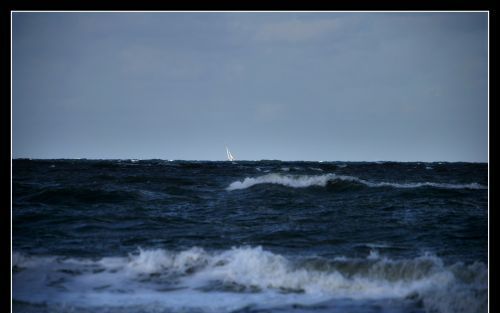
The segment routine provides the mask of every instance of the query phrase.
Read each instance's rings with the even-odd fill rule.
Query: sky
[[[225,145],[239,160],[382,161],[447,161],[488,162],[488,13],[484,12],[222,12],[65,12],[12,12],[12,153],[14,158],[76,158],[222,160],[226,158]]]

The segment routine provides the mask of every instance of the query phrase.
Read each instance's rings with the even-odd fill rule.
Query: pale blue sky
[[[146,158],[208,160],[224,160],[226,143],[238,159],[324,160],[363,161],[385,160],[404,161],[487,161],[488,113],[488,14],[483,12],[455,13],[350,13],[333,12],[287,13],[208,13],[39,13],[13,12],[13,157],[50,158]]]

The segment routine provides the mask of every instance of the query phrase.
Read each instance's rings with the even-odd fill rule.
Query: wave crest
[[[413,259],[391,260],[374,252],[365,258],[337,258],[330,260],[316,257],[299,261],[266,250],[260,247],[242,247],[216,252],[208,252],[199,247],[177,252],[160,249],[142,250],[127,257],[106,257],[98,260],[52,257],[31,257],[15,253],[13,263],[17,269],[13,275],[13,299],[34,303],[56,303],[60,300],[77,305],[144,305],[154,302],[167,307],[187,308],[198,305],[202,307],[208,306],[215,311],[232,311],[238,306],[249,305],[259,297],[278,301],[272,305],[282,305],[291,301],[303,303],[341,299],[371,300],[389,298],[401,298],[416,299],[422,302],[428,312],[477,312],[487,304],[487,269],[484,263],[445,265],[441,259],[432,255],[424,255]],[[214,302],[214,297],[219,297],[222,290],[224,303]],[[65,290],[64,295],[58,298],[57,290]]]
[[[487,187],[477,183],[461,184],[440,183],[430,182],[399,183],[387,182],[372,182],[352,176],[342,175],[337,175],[332,173],[321,175],[286,175],[274,173],[256,177],[247,177],[242,181],[234,181],[225,189],[229,191],[241,189],[246,189],[259,184],[276,184],[288,187],[297,188],[304,188],[316,186],[324,187],[331,183],[344,182],[359,184],[368,187],[382,187],[405,188],[413,188],[428,187],[448,189],[487,189]]]

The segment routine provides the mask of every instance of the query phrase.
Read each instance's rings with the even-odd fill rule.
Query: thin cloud
[[[339,28],[339,24],[338,20],[333,19],[313,20],[307,21],[294,19],[296,20],[290,20],[266,23],[260,25],[255,29],[254,38],[255,40],[269,42],[267,41],[280,42],[300,42],[318,39],[337,30]]]
[[[197,79],[202,75],[205,69],[202,62],[199,58],[188,55],[184,55],[180,53],[152,47],[140,46],[133,46],[123,49],[118,55],[118,60],[120,61],[122,73],[133,76],[142,77],[152,75],[156,78],[179,79]]]

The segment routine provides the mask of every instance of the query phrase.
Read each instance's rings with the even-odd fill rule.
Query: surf
[[[447,265],[438,256],[426,254],[410,259],[391,259],[373,251],[364,258],[339,257],[331,259],[311,256],[297,259],[269,251],[261,247],[242,246],[220,251],[208,251],[197,246],[180,252],[161,249],[140,249],[125,256],[104,257],[99,259],[75,258],[52,256],[30,256],[15,252],[13,256],[13,298],[18,301],[39,304],[79,306],[90,307],[147,306],[153,303],[158,306],[175,310],[192,310],[229,312],[259,303],[272,307],[299,303],[306,305],[327,301],[347,299],[358,301],[370,301],[390,298],[399,299],[419,299],[427,312],[478,312],[484,307],[487,295],[487,269],[485,264],[478,262],[471,264],[458,263]]]

